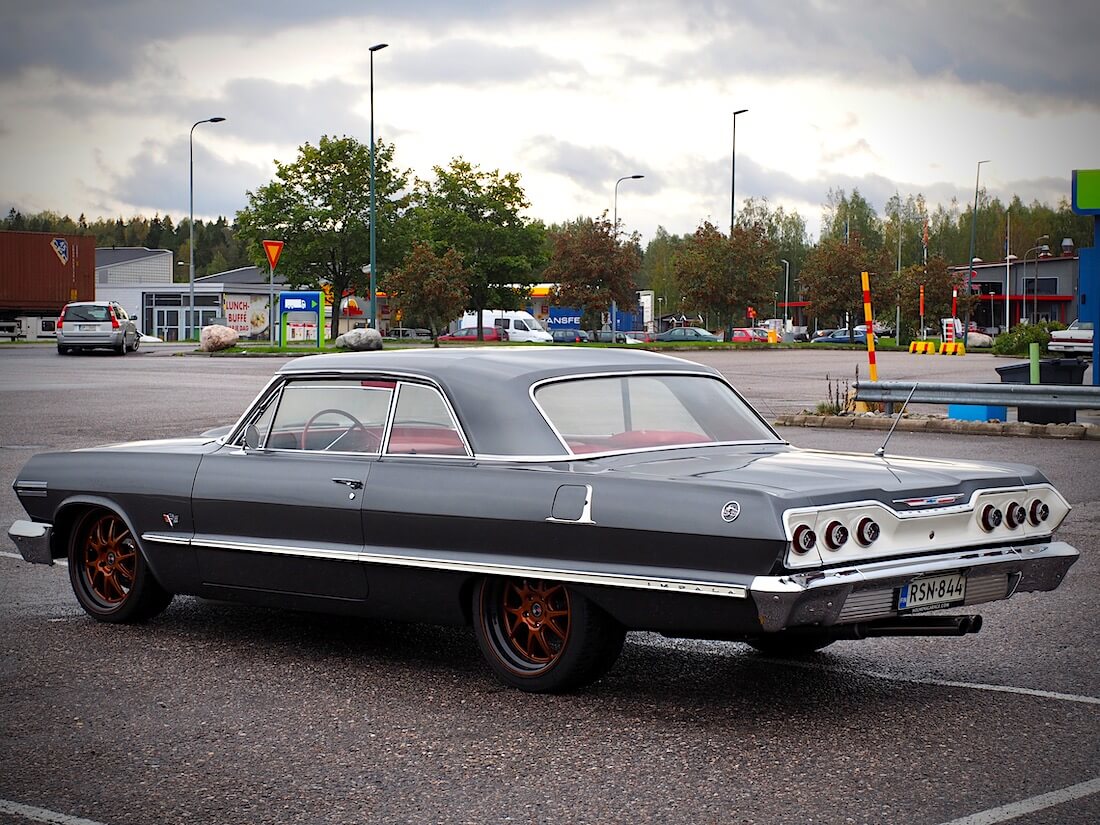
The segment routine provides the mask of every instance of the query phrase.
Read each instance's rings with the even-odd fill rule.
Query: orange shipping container
[[[68,235],[34,232],[0,231],[0,308],[7,316],[22,313],[40,315],[58,313],[67,302],[74,300],[95,300],[95,237],[88,235]]]

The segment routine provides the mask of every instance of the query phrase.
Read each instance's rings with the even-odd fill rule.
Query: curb
[[[1035,424],[1023,422],[982,422],[935,418],[903,418],[897,421],[896,431],[906,432],[954,433],[958,434],[1050,438],[1100,441],[1100,427],[1082,424]],[[798,414],[778,417],[772,422],[773,426],[834,428],[888,431],[894,424],[895,419],[885,416],[865,415],[826,416],[811,414]]]

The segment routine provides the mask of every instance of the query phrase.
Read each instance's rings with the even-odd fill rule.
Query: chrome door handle
[[[345,478],[332,478],[331,480],[335,483],[345,485],[350,488],[355,490],[363,488],[363,482],[357,479]]]

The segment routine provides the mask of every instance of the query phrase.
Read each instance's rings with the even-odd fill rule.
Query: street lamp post
[[[617,246],[618,235],[617,206],[617,193],[619,184],[625,180],[632,180],[643,179],[645,175],[635,174],[633,175],[621,177],[616,180],[613,191],[613,221],[614,239]],[[617,329],[616,317],[617,313],[617,306],[613,297],[610,309],[611,333],[612,343],[614,343],[615,333]]]
[[[370,250],[369,254],[370,280],[369,290],[370,294],[370,325],[371,329],[377,329],[377,299],[376,294],[377,288],[376,265],[376,197],[375,164],[374,112],[373,95],[373,58],[375,52],[388,47],[387,43],[380,43],[369,47],[370,57],[370,212]]]
[[[1026,291],[1026,262],[1027,256],[1033,252],[1036,252],[1035,263],[1035,274],[1033,280],[1033,306],[1032,323],[1038,323],[1038,263],[1039,255],[1044,251],[1048,251],[1049,247],[1042,241],[1049,240],[1049,235],[1045,234],[1036,239],[1036,245],[1025,252],[1023,261],[1024,271],[1025,293]]]
[[[186,325],[188,341],[192,337],[194,326],[195,301],[194,290],[195,275],[194,260],[194,196],[193,171],[194,167],[193,158],[193,136],[195,128],[202,123],[219,123],[225,121],[224,117],[219,116],[197,121],[191,127],[189,138],[189,283],[189,304],[188,317]]]
[[[964,322],[963,342],[966,343],[969,332],[970,308],[972,289],[972,277],[976,248],[976,231],[980,173],[981,165],[991,161],[987,160],[982,160],[977,163],[974,204],[972,215],[970,250],[966,275],[966,295],[967,299],[964,310]]]
[[[784,266],[784,270],[785,274],[784,279],[785,283],[784,298],[785,303],[783,333],[786,334],[788,330],[789,302],[789,271],[790,263],[785,259],[779,259]]]
[[[735,220],[735,170],[736,148],[736,117],[740,114],[746,113],[748,109],[742,109],[733,112],[732,146],[731,155],[731,207],[730,234],[732,239]]]

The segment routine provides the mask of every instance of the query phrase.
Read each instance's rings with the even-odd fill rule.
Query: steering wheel
[[[308,431],[318,418],[327,414],[334,414],[339,415],[351,421],[352,425],[326,446],[325,451],[334,445],[342,438],[352,431],[358,429],[364,433],[370,438],[376,438],[355,416],[348,412],[337,408],[328,408],[319,411],[312,415],[304,424],[301,435],[301,449],[306,450]],[[378,439],[380,447],[380,439]]]

